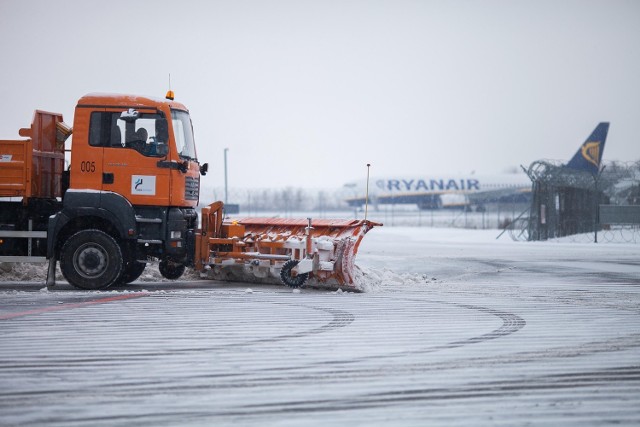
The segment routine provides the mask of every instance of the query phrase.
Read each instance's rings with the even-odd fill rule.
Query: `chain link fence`
[[[597,176],[565,167],[559,164],[548,161],[538,161],[531,164],[527,172],[532,181],[532,199],[529,213],[522,216],[509,225],[509,234],[516,240],[559,240],[577,242],[620,242],[635,243],[640,242],[638,227],[640,223],[640,215],[634,214],[623,221],[601,220],[600,210],[605,206],[618,211],[627,206],[640,206],[640,162],[611,162],[605,165]],[[631,212],[640,212],[634,208]]]

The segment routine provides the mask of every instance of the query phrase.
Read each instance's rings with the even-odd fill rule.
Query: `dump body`
[[[25,203],[31,198],[51,199],[62,196],[62,177],[64,169],[64,142],[71,130],[64,124],[62,115],[38,110],[34,114],[31,127],[20,129],[19,134],[28,139],[18,140],[0,140],[0,197],[21,197]]]
[[[38,110],[34,114],[31,127],[20,129],[19,134],[27,139],[19,140],[0,140],[0,197],[6,198],[0,202],[0,261],[11,262],[46,262],[47,238],[47,230],[50,216],[56,214],[62,207],[61,197],[65,189],[64,154],[64,142],[72,131],[63,121],[62,115]]]

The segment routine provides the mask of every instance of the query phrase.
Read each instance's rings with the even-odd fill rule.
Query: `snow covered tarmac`
[[[374,230],[364,239],[357,262],[363,269],[366,293],[356,294],[310,290],[294,293],[283,287],[207,282],[142,282],[114,292],[78,292],[63,284],[54,291],[42,290],[42,282],[5,282],[0,285],[0,425],[275,425],[279,426],[374,425],[600,425],[610,423],[637,425],[640,421],[640,244],[513,243],[505,238],[495,241],[496,231],[449,230],[387,227]]]

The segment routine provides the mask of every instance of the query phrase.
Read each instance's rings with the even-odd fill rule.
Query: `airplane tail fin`
[[[591,134],[581,146],[573,157],[565,166],[574,169],[583,170],[595,175],[599,170],[609,126],[609,122],[600,122]]]

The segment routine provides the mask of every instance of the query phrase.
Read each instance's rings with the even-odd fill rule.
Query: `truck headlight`
[[[170,231],[170,239],[181,239],[181,231]]]

